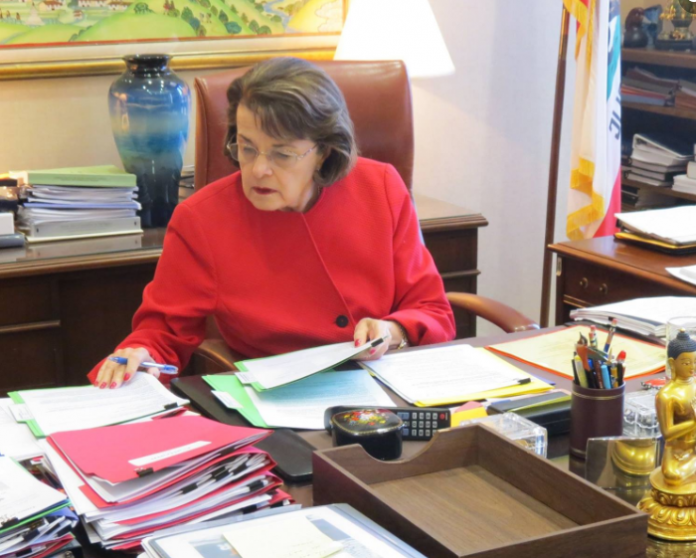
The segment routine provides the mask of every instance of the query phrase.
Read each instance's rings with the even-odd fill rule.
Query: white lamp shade
[[[428,0],[350,0],[348,13],[334,58],[338,60],[404,60],[410,77],[434,77],[453,73],[455,69]]]

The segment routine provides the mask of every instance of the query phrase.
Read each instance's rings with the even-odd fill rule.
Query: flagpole
[[[550,301],[552,253],[548,250],[548,246],[553,243],[554,237],[557,196],[558,168],[560,148],[560,141],[565,91],[566,63],[568,41],[569,13],[563,4],[562,12],[561,35],[560,33],[555,95],[548,187],[544,249],[541,310],[540,323],[542,327],[547,327]]]

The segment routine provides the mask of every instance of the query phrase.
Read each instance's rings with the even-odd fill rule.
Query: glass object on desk
[[[508,412],[494,415],[461,422],[460,426],[475,424],[479,423],[490,427],[509,439],[513,440],[526,449],[542,457],[546,457],[547,453],[547,430],[527,419],[513,412]]]
[[[142,226],[146,228],[166,226],[178,202],[180,181],[184,152],[189,133],[190,89],[169,67],[170,56],[162,54],[125,56],[127,70],[111,86],[109,92],[109,107],[114,138],[125,169],[138,177],[139,197],[142,208],[140,215]]]
[[[662,439],[657,437],[610,437],[588,438],[587,443],[587,452],[585,464],[585,479],[611,492],[622,499],[635,505],[647,494],[651,492],[650,474],[661,461],[662,448],[661,443]]]
[[[659,424],[657,418],[655,402],[655,397],[658,391],[657,389],[650,389],[626,394],[624,404],[623,431],[623,436],[632,436],[636,437],[645,436],[656,437],[660,436]]]

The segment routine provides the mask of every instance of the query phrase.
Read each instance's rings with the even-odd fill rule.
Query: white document
[[[44,455],[29,427],[25,424],[21,424],[16,422],[9,409],[15,406],[10,398],[0,399],[0,454],[8,456],[20,461]]]
[[[154,376],[144,373],[136,373],[133,379],[117,389],[102,389],[92,386],[20,391],[20,395],[30,410],[43,434],[48,435],[56,432],[85,429],[116,424],[163,412],[170,405],[181,406],[187,404],[188,400],[177,397],[165,388]]]
[[[696,285],[696,264],[691,266],[666,268],[667,272],[681,280],[691,284]]]
[[[262,389],[269,389],[290,383],[314,374],[334,367],[346,361],[360,353],[387,341],[381,338],[356,347],[353,342],[340,343],[302,350],[271,357],[244,361],[236,364],[245,371],[236,375],[243,384],[254,384]]]
[[[696,242],[696,205],[685,205],[671,208],[624,213],[614,215],[627,229],[649,235],[669,243],[680,244],[687,244]]]
[[[443,347],[410,352],[397,352],[386,355],[378,360],[361,363],[402,397],[411,403],[434,401],[454,401],[466,399],[466,395],[512,386],[530,378],[492,354],[476,349],[469,345],[452,345]]]
[[[329,407],[340,405],[373,406],[392,407],[396,405],[366,370],[360,370],[337,372],[332,371],[320,373],[291,384],[279,387],[273,390],[258,393],[251,387],[245,388],[251,400],[268,426],[317,430],[324,430],[324,412]]]
[[[0,526],[5,521],[15,518],[21,521],[53,508],[64,502],[66,498],[63,494],[35,478],[19,464],[7,456],[0,456]]]

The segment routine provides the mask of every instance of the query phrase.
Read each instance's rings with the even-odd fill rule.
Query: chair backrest
[[[355,129],[357,145],[361,156],[392,164],[400,174],[407,186],[411,191],[413,170],[413,127],[410,83],[403,63],[399,61],[321,61],[315,63],[327,72],[343,92]],[[227,88],[234,79],[244,74],[249,68],[243,67],[196,78],[194,83],[197,99],[197,111],[195,185],[196,189],[238,170],[224,155],[224,141],[227,130]]]

